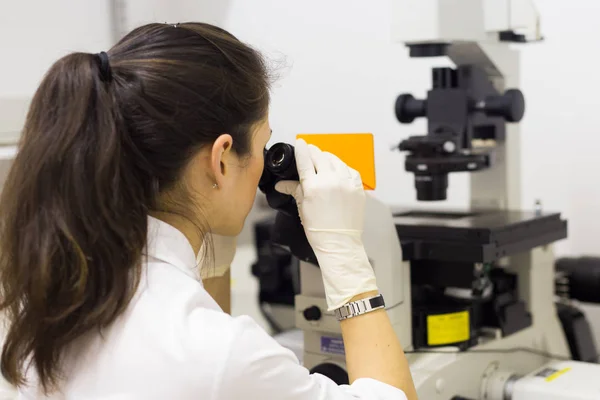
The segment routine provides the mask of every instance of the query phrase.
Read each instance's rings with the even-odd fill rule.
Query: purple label
[[[345,355],[344,344],[342,338],[333,337],[329,337],[321,336],[321,353],[327,353],[341,355]]]

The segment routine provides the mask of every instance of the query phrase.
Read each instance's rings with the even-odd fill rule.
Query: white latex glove
[[[204,241],[200,250],[197,256],[197,262],[200,267],[200,274],[202,279],[224,276],[230,269],[230,267],[236,252],[237,241],[237,237],[222,236],[215,234],[208,234]],[[211,256],[211,251],[206,249],[205,245],[212,246],[214,251],[212,260],[204,261],[205,254]]]
[[[308,241],[315,253],[321,269],[329,311],[339,308],[357,295],[377,290],[375,275],[367,256],[362,240],[366,197],[360,175],[331,153],[324,152],[300,139],[296,141],[295,156],[300,182],[290,181],[280,181],[275,187],[278,192],[292,195],[296,201],[301,219]]]

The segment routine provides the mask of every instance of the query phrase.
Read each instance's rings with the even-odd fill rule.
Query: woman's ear
[[[229,171],[228,170],[231,161],[232,153],[232,146],[233,140],[230,134],[222,134],[214,141],[211,151],[211,168],[218,186],[222,186],[222,183],[226,175]]]

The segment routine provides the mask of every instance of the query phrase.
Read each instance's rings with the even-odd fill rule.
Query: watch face
[[[370,305],[373,309],[374,308],[385,306],[384,300],[382,295],[379,295],[375,297],[369,299]]]

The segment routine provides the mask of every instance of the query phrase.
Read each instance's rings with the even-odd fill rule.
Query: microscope
[[[456,67],[432,69],[432,86],[424,100],[405,93],[396,98],[395,113],[399,123],[408,124],[419,118],[427,118],[427,132],[401,141],[397,148],[406,154],[405,171],[414,175],[416,198],[423,203],[446,200],[449,173],[467,172],[470,178],[470,206],[467,210],[395,209],[368,195],[363,241],[386,303],[387,312],[406,353],[419,397],[430,400],[470,399],[503,400],[600,399],[600,372],[595,345],[586,321],[570,303],[557,301],[555,286],[562,281],[563,287],[576,272],[566,267],[557,275],[552,243],[567,237],[567,223],[558,212],[521,208],[519,124],[525,113],[525,99],[519,87],[519,44],[541,40],[538,15],[530,0],[393,0],[393,39],[407,46],[411,57],[448,57]],[[318,263],[305,237],[293,199],[274,191],[274,184],[280,179],[298,179],[291,145],[278,143],[265,152],[265,170],[259,187],[276,213],[268,240],[298,261],[299,283],[294,301],[296,327],[304,331],[304,364],[313,373],[325,374],[339,384],[349,383],[339,323],[327,307]]]

